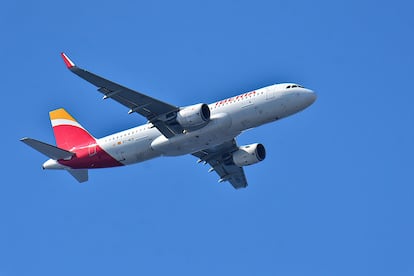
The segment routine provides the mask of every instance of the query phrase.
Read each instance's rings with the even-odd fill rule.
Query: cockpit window
[[[285,88],[287,89],[294,88],[305,88],[303,86],[294,84],[295,85],[289,85]]]

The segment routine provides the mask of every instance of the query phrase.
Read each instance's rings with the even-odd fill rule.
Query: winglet
[[[68,69],[70,69],[76,65],[69,59],[69,58],[66,54],[62,52],[61,55],[61,56],[63,59],[63,60],[65,63]]]

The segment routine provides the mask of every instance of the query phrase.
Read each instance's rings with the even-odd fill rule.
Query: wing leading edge
[[[168,138],[180,133],[183,130],[172,120],[175,118],[175,114],[179,109],[179,107],[158,100],[139,92],[133,90],[108,80],[88,71],[76,66],[66,55],[65,53],[61,53],[63,60],[70,71],[92,84],[98,87],[98,91],[104,94],[103,100],[110,98],[129,108],[129,114],[136,112],[137,113],[147,118],[162,134]]]
[[[193,153],[194,156],[198,157],[200,162],[205,162],[209,163],[211,167],[210,171],[215,171],[220,177],[219,182],[229,181],[235,189],[246,188],[248,184],[245,175],[243,168],[236,165],[234,163],[232,160],[232,153],[238,149],[235,139],[222,144],[216,147],[208,149]]]

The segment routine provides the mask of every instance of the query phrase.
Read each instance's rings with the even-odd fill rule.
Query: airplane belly
[[[118,153],[119,158],[123,159],[119,161],[125,165],[142,162],[156,157],[160,155],[160,154],[154,151],[150,146],[151,143],[148,139],[147,141],[140,143],[130,145],[123,148]]]
[[[223,113],[214,115],[208,125],[198,130],[189,132],[169,138],[169,139],[164,136],[161,136],[155,139],[151,144],[151,148],[155,151],[166,156],[177,156],[191,153],[213,146],[220,144],[237,136],[241,132],[231,132],[231,126],[232,122],[230,117],[226,114]]]
[[[151,147],[151,143],[154,139],[153,135],[142,135],[133,137],[120,141],[109,143],[105,145],[105,150],[118,161],[123,164],[126,165],[141,162],[160,156],[160,154],[154,151]]]

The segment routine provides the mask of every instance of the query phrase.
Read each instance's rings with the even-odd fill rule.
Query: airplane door
[[[94,156],[96,153],[96,143],[91,144],[93,143],[91,143],[88,147],[88,152],[89,156]]]
[[[248,99],[245,103],[241,108],[243,111],[241,117],[240,115],[241,121],[241,122],[244,128],[250,128],[254,126],[255,119],[257,114],[257,107],[252,99]]]
[[[125,161],[126,159],[125,152],[123,151],[119,151],[118,153],[117,151],[118,157],[118,161]]]
[[[266,100],[269,100],[274,98],[275,97],[275,93],[274,89],[268,88],[266,88],[266,93],[265,91],[266,95]]]

